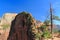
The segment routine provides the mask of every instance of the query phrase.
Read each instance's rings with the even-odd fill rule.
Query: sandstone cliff
[[[5,13],[2,17],[1,19],[0,17],[0,40],[7,40],[7,37],[9,33],[10,26],[11,22],[15,17],[17,14],[11,13],[13,14],[9,13]]]
[[[7,40],[36,40],[34,39],[35,37],[34,37],[34,30],[36,31],[39,31],[37,30],[37,27],[40,27],[40,24],[41,22],[38,22],[32,17],[32,15],[26,12],[22,12],[18,14],[12,22],[8,38]],[[36,23],[38,23],[38,25]],[[34,28],[36,28],[36,30]],[[36,27],[36,26],[38,26]]]

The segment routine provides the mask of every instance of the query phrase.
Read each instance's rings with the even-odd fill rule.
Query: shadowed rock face
[[[8,40],[33,40],[32,34],[31,31],[28,31],[31,29],[31,25],[35,24],[34,23],[33,21],[32,23],[33,19],[32,16],[29,14],[25,12],[21,12],[23,13],[20,13],[16,16],[14,20],[12,21],[10,30],[9,35],[7,39]]]

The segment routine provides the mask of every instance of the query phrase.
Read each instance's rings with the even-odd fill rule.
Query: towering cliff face
[[[2,17],[1,19],[0,17],[0,25],[7,24],[11,24],[11,21],[14,19],[17,14],[13,13],[5,13]]]
[[[2,17],[1,19],[0,17],[0,40],[7,40],[7,37],[9,33],[10,26],[11,22],[15,17],[17,14],[13,13],[5,13]]]
[[[2,18],[3,19],[8,23],[10,24],[13,19],[14,19],[17,14],[15,13],[5,13]]]
[[[10,32],[7,40],[33,40],[32,31],[32,27],[34,27],[35,23],[35,21],[33,17],[31,16],[32,15],[25,12],[21,12],[23,13],[19,13],[12,22]]]

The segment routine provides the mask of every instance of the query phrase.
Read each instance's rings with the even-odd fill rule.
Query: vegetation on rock
[[[3,30],[4,30],[10,27],[10,25],[8,24],[4,24],[3,26],[2,24]]]

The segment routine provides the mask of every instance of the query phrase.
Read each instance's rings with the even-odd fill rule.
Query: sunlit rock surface
[[[1,19],[0,17],[0,40],[7,40],[8,35],[9,33],[11,21],[14,19],[17,14],[15,13],[5,13],[2,17]]]

